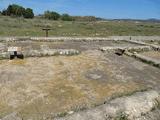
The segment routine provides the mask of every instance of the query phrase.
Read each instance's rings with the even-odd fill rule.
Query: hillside
[[[57,21],[49,20],[38,18],[31,19],[17,18],[13,18],[4,16],[0,16],[0,36],[45,36],[44,31],[42,31],[42,28],[46,27],[50,27],[52,29],[49,34],[51,36],[83,36],[98,37],[102,37],[114,35],[134,35],[141,35],[141,36],[145,35],[149,36],[156,35],[160,35],[160,23],[152,22],[132,21],[106,21],[88,22],[68,21]]]

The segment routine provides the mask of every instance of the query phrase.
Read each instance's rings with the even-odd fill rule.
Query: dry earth
[[[96,42],[92,43],[81,43],[77,42],[69,43],[71,42],[65,43],[64,42],[52,43],[44,42],[32,44],[33,43],[12,43],[12,45],[23,45],[25,49],[23,50],[32,49],[41,49],[44,47],[65,49],[67,48],[74,49],[76,48],[82,52],[80,55],[72,56],[60,56],[44,57],[40,58],[36,57],[32,58],[26,58],[23,60],[19,60],[17,59],[12,61],[8,60],[1,60],[0,63],[0,119],[7,115],[15,112],[18,116],[24,120],[28,120],[30,119],[35,120],[51,118],[57,115],[60,116],[64,116],[67,112],[72,111],[76,111],[83,110],[87,108],[91,108],[99,105],[114,98],[126,95],[130,95],[135,92],[139,91],[143,91],[151,88],[157,91],[160,91],[160,76],[159,78],[160,71],[159,69],[136,60],[133,58],[125,56],[118,56],[113,53],[104,53],[98,50],[95,50],[102,46],[114,46],[118,45],[123,46],[135,46],[135,44],[126,43],[121,41],[117,43],[109,41],[100,43]]]
[[[153,59],[160,60],[160,52],[156,51],[158,52],[154,51],[148,51],[150,52],[146,52],[142,53],[142,55],[153,58]]]

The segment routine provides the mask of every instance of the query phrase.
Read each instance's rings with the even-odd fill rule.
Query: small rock
[[[68,114],[73,114],[75,112],[73,111],[69,111]]]

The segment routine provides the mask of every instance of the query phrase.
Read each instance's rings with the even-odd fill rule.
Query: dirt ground
[[[110,53],[103,53],[99,51],[95,50],[94,51],[88,50],[77,56],[60,56],[37,58],[28,58],[24,60],[15,60],[11,61],[7,60],[1,60],[0,63],[0,116],[2,117],[14,111],[18,112],[19,116],[25,119],[31,118],[37,119],[37,117],[43,118],[45,116],[49,116],[54,115],[57,113],[69,111],[71,110],[76,111],[83,109],[87,107],[92,107],[103,102],[108,99],[114,97],[129,94],[135,91],[139,91],[143,90],[147,88],[154,87],[159,88],[158,84],[160,83],[159,75],[160,73],[159,69],[153,67],[137,61],[131,58],[124,56],[120,57],[114,54]]]
[[[160,52],[158,51],[150,51],[142,53],[141,52],[142,55],[153,58],[153,59],[160,60]]]
[[[30,119],[37,120],[57,115],[62,116],[67,112],[72,111],[77,111],[96,106],[103,103],[103,102],[120,96],[129,95],[137,91],[143,91],[147,89],[153,88],[158,91],[160,90],[160,76],[159,78],[160,71],[159,69],[141,62],[129,57],[125,56],[118,56],[113,53],[104,53],[96,49],[100,47],[107,46],[136,46],[136,44],[132,44],[121,41],[116,42],[114,41],[88,42],[70,42],[72,41],[64,42],[38,42],[26,41],[28,42],[8,43],[9,46],[21,46],[23,50],[38,49],[57,49],[76,49],[81,51],[81,54],[74,56],[61,56],[25,58],[24,60],[20,60],[16,59],[11,61],[9,60],[0,60],[0,118],[1,118],[11,113],[16,112],[24,120]],[[147,53],[147,55],[152,55],[152,53]]]

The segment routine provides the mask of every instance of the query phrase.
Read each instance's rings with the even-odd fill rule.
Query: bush
[[[50,11],[46,11],[44,12],[44,16],[46,19],[53,20],[58,20],[60,18],[60,14],[56,12]]]
[[[25,11],[24,18],[33,18],[34,16],[33,10],[29,8],[28,7]]]
[[[94,16],[74,16],[73,18],[77,21],[89,21],[89,22],[93,21],[97,21],[98,19],[101,20],[101,18],[97,18]]]
[[[74,20],[71,16],[67,14],[63,14],[61,17],[61,20],[66,21],[73,21]]]

